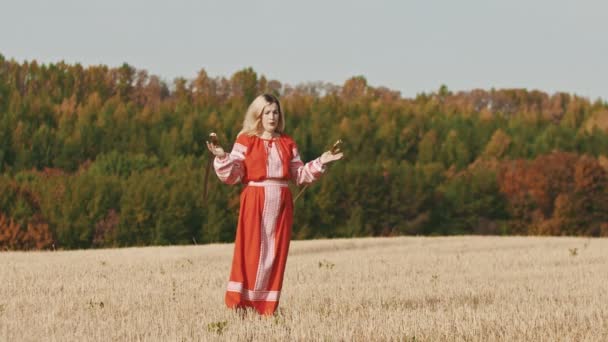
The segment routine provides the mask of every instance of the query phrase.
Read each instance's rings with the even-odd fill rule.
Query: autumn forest
[[[241,186],[226,186],[211,174],[207,200],[203,198],[205,171],[210,156],[204,144],[209,132],[216,132],[223,147],[230,151],[250,100],[262,92],[274,93],[281,100],[287,123],[286,132],[294,138],[305,161],[316,158],[339,138],[344,141],[345,159],[332,165],[321,180],[308,188],[295,204],[294,239],[367,236],[480,234],[505,235],[565,235],[608,236],[608,103],[565,93],[550,94],[527,89],[492,89],[455,92],[442,85],[436,91],[405,99],[398,91],[369,85],[364,76],[352,77],[340,85],[320,82],[291,86],[265,77],[248,67],[228,77],[210,77],[203,68],[192,79],[180,78],[168,82],[126,63],[118,67],[8,60],[0,54],[0,250],[37,249],[63,249],[228,242],[234,238]]]

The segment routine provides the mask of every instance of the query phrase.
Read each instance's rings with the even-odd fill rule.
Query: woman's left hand
[[[320,159],[321,163],[325,165],[331,162],[333,162],[339,160],[343,158],[343,153],[341,152],[333,153],[330,151],[326,151],[321,155]]]

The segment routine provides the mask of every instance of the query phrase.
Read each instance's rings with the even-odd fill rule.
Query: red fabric
[[[245,187],[240,196],[240,207],[231,272],[225,299],[226,305],[231,308],[244,307],[252,307],[261,314],[273,314],[278,306],[290,241],[293,221],[293,202],[292,195],[288,187],[276,186],[249,186]],[[233,184],[239,181],[246,184],[251,181],[260,182],[268,179],[269,170],[273,170],[273,179],[294,180],[299,184],[313,182],[321,176],[323,169],[319,159],[304,165],[297,154],[297,148],[293,140],[285,134],[271,140],[265,140],[255,136],[240,135],[228,157],[214,160],[214,167],[219,179],[228,184]]]
[[[254,291],[260,255],[261,233],[261,227],[264,199],[264,187],[255,187],[251,186],[245,188],[241,195],[241,207],[236,235],[233,260],[229,281],[242,282],[245,289]],[[293,219],[293,204],[291,192],[284,186],[281,190],[281,203],[280,212],[276,222],[274,247],[276,255],[273,268],[269,279],[269,285],[262,291],[281,291],[290,242]],[[273,314],[278,306],[279,301],[248,301],[245,296],[236,292],[226,291],[225,303],[229,307],[253,307],[261,314]]]
[[[242,134],[237,138],[236,142],[247,147],[244,164],[245,166],[245,176],[241,181],[246,184],[250,181],[260,181],[267,178],[266,160],[267,156],[266,148],[264,144],[265,140],[255,136],[249,136]],[[290,162],[293,157],[293,149],[296,147],[294,141],[288,136],[284,134],[279,137],[272,140],[272,144],[277,144],[281,157],[284,173],[282,179],[286,180],[290,179],[289,168]]]

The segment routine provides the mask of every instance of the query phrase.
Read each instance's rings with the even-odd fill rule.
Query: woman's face
[[[264,131],[270,133],[274,133],[278,126],[279,122],[280,114],[276,103],[272,103],[264,107],[262,114],[262,124]]]

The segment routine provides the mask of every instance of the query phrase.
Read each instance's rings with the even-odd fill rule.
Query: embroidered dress
[[[292,195],[287,185],[288,180],[294,180],[298,185],[315,181],[321,176],[325,169],[319,158],[305,164],[301,160],[295,142],[288,136],[283,134],[273,139],[263,139],[259,137],[240,134],[237,139],[230,154],[222,159],[216,157],[214,161],[215,172],[221,181],[228,184],[242,183],[246,185],[240,196],[240,209],[231,271],[225,299],[226,305],[231,308],[240,307],[253,307],[261,314],[273,314],[278,306],[290,241],[293,218],[293,204]]]

